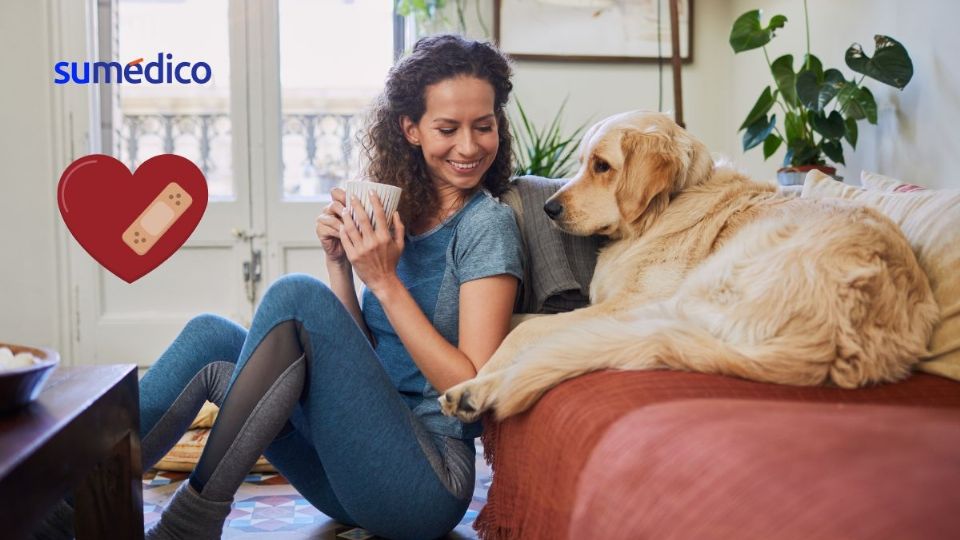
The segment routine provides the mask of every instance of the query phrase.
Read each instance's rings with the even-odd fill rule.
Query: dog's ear
[[[680,166],[677,191],[695,186],[705,181],[712,175],[714,168],[714,163],[709,151],[704,144],[684,129],[675,127],[673,139],[677,150],[676,155],[680,157]]]
[[[623,167],[619,177],[616,192],[619,208],[625,223],[629,223],[633,228],[645,229],[644,223],[659,213],[665,208],[671,193],[678,190],[682,163],[670,135],[655,128],[647,131],[628,130],[623,133],[621,140],[621,147],[624,157]]]

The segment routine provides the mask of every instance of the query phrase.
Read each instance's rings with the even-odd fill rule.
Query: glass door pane
[[[191,159],[205,175],[211,200],[233,200],[236,196],[232,166],[232,135],[230,111],[230,56],[228,30],[228,0],[119,0],[117,8],[117,59],[123,66],[140,58],[145,77],[162,78],[163,84],[117,84],[119,113],[115,143],[115,154],[133,169],[151,156],[163,153],[175,153]],[[182,62],[190,62],[191,66],[173,73],[173,81],[167,81],[167,69]],[[199,62],[209,65],[209,80],[202,82],[207,77]],[[194,66],[197,80],[187,74]],[[177,74],[190,83],[185,84],[176,80]]]
[[[389,0],[279,0],[280,81],[281,85],[282,192],[283,200],[307,200],[327,198],[331,188],[358,174],[359,150],[357,134],[363,123],[362,115],[382,89],[386,74],[393,62],[393,2]]]

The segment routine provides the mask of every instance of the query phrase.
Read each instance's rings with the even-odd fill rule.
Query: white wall
[[[0,73],[4,74],[0,88],[0,220],[0,341],[28,344],[59,346],[58,289],[56,254],[56,229],[58,217],[55,188],[59,173],[54,166],[52,120],[50,109],[52,85],[47,2],[32,0],[3,1],[0,7]]]

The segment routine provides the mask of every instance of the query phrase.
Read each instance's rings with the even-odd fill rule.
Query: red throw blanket
[[[759,383],[729,377],[668,371],[629,372],[605,371],[585,375],[563,383],[549,392],[530,411],[497,423],[486,417],[483,438],[486,457],[494,472],[487,503],[473,525],[483,540],[518,539],[568,539],[571,517],[582,471],[595,446],[613,422],[632,411],[653,403],[696,398],[746,399],[838,403],[872,403],[903,406],[960,407],[960,386],[954,381],[927,374],[916,374],[904,382],[854,390],[818,387],[796,387]]]

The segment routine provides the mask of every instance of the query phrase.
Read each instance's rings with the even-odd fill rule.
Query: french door
[[[379,90],[398,49],[393,33],[399,25],[389,0],[98,0],[100,57],[122,62],[163,52],[188,61],[205,61],[213,70],[212,82],[201,86],[150,85],[101,87],[102,150],[134,167],[156,153],[173,152],[193,160],[207,177],[210,199],[204,217],[194,234],[174,256],[132,285],[121,281],[76,248],[69,265],[76,305],[74,363],[134,362],[145,368],[154,361],[191,317],[204,311],[220,314],[247,326],[268,283],[289,272],[305,272],[326,281],[324,258],[314,231],[314,218],[327,203],[330,188],[356,175],[359,164],[358,131],[363,122],[363,114]]]

